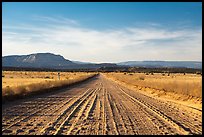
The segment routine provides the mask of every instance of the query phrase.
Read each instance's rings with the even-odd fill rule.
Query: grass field
[[[2,84],[3,88],[9,86],[9,87],[18,86],[26,85],[35,83],[39,83],[49,81],[57,81],[59,80],[58,76],[58,72],[40,72],[18,71],[3,71],[2,74]],[[68,80],[77,79],[81,77],[90,75],[91,74],[80,72],[75,73],[65,72],[60,72],[60,80]]]
[[[163,74],[159,73],[149,74],[148,75],[143,73],[105,73],[103,74],[110,78],[111,78],[114,80],[122,82],[128,85],[134,86],[140,88],[144,88],[152,90],[153,92],[157,90],[158,90],[165,94],[166,93],[173,93],[190,96],[200,98],[202,98],[202,77],[201,75],[193,74]]]
[[[58,72],[43,72],[25,71],[3,71],[2,74],[2,97],[5,97],[17,95],[26,95],[30,93],[35,92],[46,89],[49,89],[54,87],[58,87],[75,83],[79,81],[82,81],[94,75],[96,73],[89,73],[79,72],[75,73],[65,72],[60,72],[60,77],[58,76]]]

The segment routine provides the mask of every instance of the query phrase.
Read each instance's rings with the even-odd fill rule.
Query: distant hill
[[[32,68],[39,68],[58,69],[96,69],[102,67],[111,67],[118,66],[115,64],[108,63],[94,64],[90,63],[88,64],[83,62],[75,61],[71,61],[66,59],[62,56],[61,55],[57,55],[50,53],[34,53],[36,54],[22,55],[16,55],[6,56],[2,57],[2,67],[13,67]]]
[[[2,64],[3,66],[12,67],[27,67],[42,68],[40,67],[47,68],[58,68],[63,67],[74,66],[77,64],[65,59],[64,57],[60,55],[56,55],[51,53],[35,53],[37,54],[23,55],[18,55],[6,56],[2,57]]]
[[[66,60],[63,56],[54,54],[52,53],[34,53],[36,54],[22,55],[16,55],[6,56],[2,57],[2,67],[13,67],[32,68],[39,68],[58,69],[94,69],[112,67],[110,68],[127,67],[138,67],[157,68],[164,67],[177,68],[175,67],[189,68],[202,69],[202,62],[190,61],[130,61],[118,63],[98,63],[100,64],[85,62]]]
[[[202,69],[202,62],[194,61],[129,61],[125,62],[121,62],[116,64],[118,65],[122,65],[134,67],[153,67],[157,68],[162,67],[169,67],[171,68],[176,67],[174,68],[178,67],[191,68]]]

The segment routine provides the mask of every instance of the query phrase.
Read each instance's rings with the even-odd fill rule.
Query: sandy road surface
[[[202,134],[202,112],[198,110],[167,101],[165,102],[142,94],[138,92],[132,91],[113,82],[101,75],[99,75],[91,80],[73,88],[67,89],[22,100],[17,101],[6,105],[2,105],[2,134],[38,134],[36,135],[45,134],[96,134],[94,135],[103,134],[149,134]]]

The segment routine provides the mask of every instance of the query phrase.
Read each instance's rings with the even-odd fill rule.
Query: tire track
[[[44,99],[48,101],[45,103],[50,103],[50,98],[55,100],[51,103],[54,104],[44,109],[39,111],[34,117],[30,117],[28,120],[27,119],[27,123],[31,123],[32,124],[24,124],[24,126],[30,125],[29,126],[31,127],[26,131],[25,132],[21,129],[18,129],[16,134],[22,134],[20,135],[27,134],[41,134],[38,130],[43,128],[44,129],[46,128],[42,127],[43,125],[43,123],[48,122],[47,126],[48,125],[49,125],[52,123],[48,121],[52,121],[54,119],[51,117],[56,116],[53,114],[58,113],[60,114],[60,110],[64,110],[62,109],[67,106],[72,99],[75,99],[72,97],[71,99],[70,96],[58,97],[54,95]],[[57,95],[59,96],[60,95],[64,95],[64,93],[61,93]],[[39,121],[39,117],[40,115],[41,119]],[[32,127],[32,125],[37,125],[34,127]],[[22,129],[26,129],[25,127]],[[21,126],[23,124],[22,122]],[[43,119],[41,118],[44,117]],[[28,121],[29,120],[30,118],[30,121]],[[36,100],[35,102],[37,102]],[[42,103],[41,101],[40,103]],[[35,117],[36,116],[38,117]]]
[[[52,121],[53,118],[51,117],[54,116],[55,113],[60,112],[60,110],[61,110],[70,103],[71,99],[70,97],[68,100],[60,105],[61,104],[56,104],[53,106],[49,108],[47,108],[43,111],[40,113],[44,113],[40,115],[43,116],[47,117],[45,116],[49,117],[45,119],[47,120],[45,121]],[[41,125],[42,126],[44,121],[40,120],[37,119],[39,118],[33,118],[32,121],[36,121],[35,123],[31,122],[28,123],[32,123],[32,124],[37,126],[33,128],[36,130],[32,132],[34,133],[32,134],[38,134],[38,135],[42,132],[38,133],[40,132],[35,133],[35,131],[37,131],[38,128],[42,129]],[[30,129],[26,130],[28,131],[25,131],[26,134],[30,134]],[[49,123],[48,125],[50,125],[50,122]],[[48,113],[51,112],[50,114]]]
[[[116,122],[116,127],[119,135],[120,134],[127,134],[127,130],[125,126],[124,122],[121,115],[120,114],[120,113],[116,104],[113,100],[111,93],[110,95],[109,93],[108,97],[112,111],[113,115],[114,121],[116,121],[115,124]]]
[[[181,128],[179,124],[178,126],[176,122],[175,124],[175,121],[169,117],[165,115],[156,109],[155,109],[152,107],[147,106],[136,99],[128,94],[122,89],[120,90],[131,99],[136,102],[138,103],[145,108],[147,108],[147,110],[151,111],[162,119],[167,123],[169,123],[172,127],[176,127],[179,133],[182,134],[190,134],[191,132],[184,130],[186,129],[182,127]]]
[[[38,110],[34,109],[37,111],[32,112],[31,110],[32,113],[27,116],[24,116],[18,117],[19,119],[15,121],[17,122],[15,122],[4,129],[2,129],[2,133],[3,133],[9,129],[10,128],[11,128],[16,125],[19,125],[21,122],[26,120],[33,116],[44,109],[48,107],[48,105],[47,105],[43,107],[39,110],[37,109]]]
[[[126,101],[127,100],[125,100],[121,98],[119,98],[118,93],[112,92],[113,95],[111,96],[114,96],[113,103],[114,101],[118,109],[122,119],[123,122],[124,120],[124,127],[126,128],[127,134],[132,134],[130,135],[137,134],[137,130],[136,132],[134,125],[136,125],[134,122],[134,121],[131,117],[129,113],[129,109],[126,107],[124,105]]]
[[[134,107],[128,107],[131,106],[126,104],[128,103],[123,104],[128,106],[125,106],[129,109],[132,114],[130,114],[135,120],[136,118],[137,123],[134,124],[137,125],[138,125],[137,130],[137,134],[156,134],[172,134],[170,133],[173,127],[168,124],[159,117],[153,113],[136,102],[131,100],[129,97],[124,94],[125,95],[121,95],[129,101],[129,103],[127,104],[135,104],[133,105],[137,108],[134,109]],[[177,133],[177,130],[174,130],[173,132],[174,134]],[[138,111],[139,111],[140,115],[138,115]],[[134,110],[139,110],[137,111],[137,112]],[[149,126],[146,126],[147,125]]]
[[[75,134],[76,135],[83,132],[83,134],[88,134],[90,133],[84,132],[83,131],[88,129],[86,128],[89,128],[91,123],[88,122],[89,119],[92,119],[90,112],[92,108],[93,109],[94,102],[97,100],[97,94],[94,94],[90,100],[88,101],[88,105],[86,105],[86,107],[83,111],[79,118],[78,122],[76,123],[75,128],[76,131],[71,134]]]
[[[67,113],[69,110],[70,112],[72,108],[76,105],[77,105],[77,104],[80,100],[82,98],[88,94],[88,92],[92,89],[87,89],[82,95],[77,98],[75,98],[70,102],[71,103],[67,105],[63,111],[52,124],[53,125],[49,125],[49,123],[44,127],[46,128],[43,128],[40,132],[40,134],[54,134],[52,133],[56,130],[54,129],[57,128],[62,124],[59,123],[63,122],[63,120],[67,117]]]
[[[135,92],[130,92],[130,90],[123,90],[130,93],[129,94],[138,101],[140,102],[154,111],[169,121],[172,121],[175,126],[186,134],[198,134],[202,133],[202,127],[201,123],[203,123],[198,121],[199,117],[193,118],[191,113],[190,115],[188,111],[182,111],[182,108],[178,108],[172,104],[163,102],[159,100],[151,99],[153,98],[144,95],[140,95],[138,92],[137,95],[133,95],[137,93]],[[194,123],[196,124],[191,124]]]
[[[94,91],[95,90],[91,90],[88,94],[86,91],[87,95],[83,96],[81,97],[83,98],[77,99],[77,101],[70,107],[73,107],[76,103],[76,107],[74,108],[73,109],[66,118],[64,121],[63,119],[63,121],[56,130],[53,134],[54,135],[60,134],[62,130],[63,125],[64,127],[65,122],[68,122],[74,115],[83,103],[85,102],[86,98],[90,96]],[[70,109],[68,107],[67,111],[63,112],[66,113],[68,113],[66,112]],[[66,125],[69,126],[69,125],[70,124]]]
[[[11,122],[14,124],[11,124],[5,128],[4,127],[6,126],[3,126],[2,132],[6,134],[10,134],[10,131],[15,131],[16,129],[14,128],[16,128],[20,131],[21,135],[24,131],[22,131],[26,128],[23,128],[23,130],[19,130],[19,127],[24,125],[22,125],[22,124],[29,120],[34,118],[34,121],[38,122],[35,120],[35,116],[38,116],[40,113],[41,112],[46,111],[44,112],[45,114],[47,109],[48,109],[54,105],[56,104],[56,100],[58,104],[60,104],[67,100],[65,99],[68,97],[57,97],[52,95],[45,98],[39,98],[39,96],[36,100],[32,101],[27,101],[19,104],[18,102],[17,106],[13,106],[19,109],[17,110],[24,112],[23,114],[19,115],[17,114],[16,116],[18,117],[15,117],[12,119],[5,121],[7,122]],[[14,111],[11,109],[14,107],[10,107],[12,108],[5,109],[3,116],[4,118],[4,114],[6,114],[8,110],[12,110],[10,113],[13,112],[17,111],[14,108]],[[64,94],[62,91],[61,93],[57,94],[58,96]],[[22,105],[26,110],[22,110]],[[3,119],[3,123],[5,122]],[[27,109],[29,111],[26,111]],[[29,124],[28,124],[29,126],[31,125]],[[15,133],[18,134],[18,133],[19,132]],[[18,108],[19,107],[21,108]],[[12,129],[13,128],[15,129]]]
[[[96,94],[97,90],[98,90],[100,89],[96,89],[91,96],[87,99],[86,100],[86,101],[83,105],[81,109],[79,110],[77,115],[75,119],[72,120],[72,122],[71,121],[70,119],[70,123],[72,123],[73,123],[69,129],[68,130],[67,132],[66,130],[66,135],[73,134],[72,131],[76,133],[78,132],[78,130],[79,130],[83,127],[81,127],[78,129],[77,130],[77,126],[76,125],[80,123],[79,120],[83,120],[82,116],[84,116],[84,112],[87,111],[87,108],[91,107],[89,108],[93,107],[88,104],[91,102],[91,101],[96,99]],[[84,120],[86,120],[85,118]],[[84,125],[80,125],[82,126]],[[74,131],[75,130],[77,131]]]
[[[107,132],[111,134],[118,135],[119,134],[117,129],[115,121],[113,116],[112,109],[110,105],[110,100],[109,102],[108,95],[109,95],[107,90],[105,88],[105,101],[107,102],[106,105],[106,111],[107,121],[108,125],[107,123],[108,127],[108,131],[109,131],[111,132]]]

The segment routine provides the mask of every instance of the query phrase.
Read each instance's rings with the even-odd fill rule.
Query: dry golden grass
[[[9,87],[18,86],[26,85],[30,84],[43,82],[48,81],[54,81],[58,80],[58,72],[43,72],[31,71],[33,72],[26,71],[3,71],[2,74],[2,84],[3,88],[9,86]],[[87,73],[77,72],[79,73],[62,72],[60,72],[60,80],[66,80],[77,79],[79,77],[87,75]]]
[[[2,74],[2,97],[5,98],[11,97],[14,96],[24,96],[29,94],[33,92],[37,92],[50,89],[64,86],[73,84],[86,79],[95,75],[95,73],[91,73],[79,72],[75,73],[65,72],[60,72],[60,81],[58,78],[58,72],[37,72],[13,71],[3,71]]]
[[[201,75],[191,74],[170,74],[168,77],[168,74],[154,73],[153,75],[151,74],[145,75],[147,74],[141,73],[130,73],[132,74],[124,73],[105,73],[106,76],[115,80],[120,81],[124,83],[142,88],[143,87],[158,90],[164,91],[165,92],[163,93],[168,92],[179,94],[188,95],[195,97],[202,98],[202,77]]]

